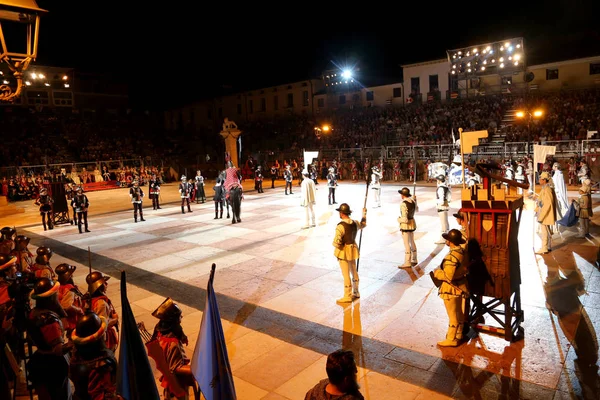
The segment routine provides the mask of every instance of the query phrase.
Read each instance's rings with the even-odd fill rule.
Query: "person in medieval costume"
[[[585,159],[580,160],[580,166],[579,170],[577,174],[579,182],[580,183],[582,183],[585,179],[589,179],[590,177],[590,173],[589,168]]]
[[[185,210],[184,207],[187,203],[188,212],[192,212],[190,202],[190,196],[192,189],[192,184],[187,181],[187,177],[183,174],[181,177],[181,182],[179,185],[179,191],[181,199],[181,210],[182,214],[185,214]]]
[[[254,173],[255,187],[255,191],[256,189],[258,193],[264,193],[262,185],[263,185],[263,178],[262,169],[260,165],[258,165]]]
[[[541,185],[541,189],[538,196],[536,209],[542,243],[542,248],[535,253],[538,254],[546,254],[552,250],[551,243],[553,231],[552,230],[557,220],[557,201],[555,192],[549,183],[551,179],[547,171],[540,174],[539,180]]]
[[[374,206],[375,208],[381,207],[381,183],[382,175],[381,171],[377,165],[372,168],[371,181],[371,189],[373,190]]]
[[[69,183],[65,185],[65,197],[66,195],[67,204],[71,205],[73,200],[76,195],[76,191],[72,184],[70,183]],[[76,213],[75,208],[71,206],[72,212],[72,219],[70,219],[70,223],[71,225],[75,224],[76,218]]]
[[[67,316],[58,301],[59,283],[47,278],[42,278],[37,281],[30,297],[35,300],[36,307],[29,313],[27,320],[27,331],[28,339],[32,341],[36,348],[27,365],[29,377],[40,400],[59,400],[71,398],[71,390],[68,377],[70,344],[65,343],[65,334],[61,319]]]
[[[129,194],[131,202],[133,206],[134,214],[134,222],[137,223],[138,221],[138,210],[139,212],[141,222],[146,220],[143,217],[143,206],[142,206],[144,194],[143,189],[139,185],[139,183],[136,179],[133,183],[133,187],[130,188]]]
[[[118,345],[118,333],[117,333],[119,318],[114,306],[106,294],[108,284],[109,276],[105,276],[100,272],[96,271],[87,275],[86,282],[88,285],[88,295],[90,298],[91,306],[91,310],[100,317],[106,319],[107,323],[107,328],[105,334],[106,345],[110,350],[114,352]]]
[[[152,202],[153,208],[154,210],[161,209],[159,201],[160,196],[161,184],[161,180],[157,177],[155,173],[153,173],[149,182],[149,195]]]
[[[223,181],[222,183],[221,178],[217,178],[215,185],[213,189],[214,191],[214,195],[213,199],[215,206],[215,219],[223,218],[223,212],[225,200],[225,190],[223,186]],[[219,206],[220,208],[220,217],[219,214]],[[229,218],[229,215],[226,216]]]
[[[525,157],[522,163],[526,166],[525,171],[529,181],[529,192],[533,193],[533,185],[535,181],[534,180],[534,170],[533,161],[530,157]]]
[[[0,254],[10,254],[12,250],[16,248],[15,241],[16,229],[9,227],[3,227],[0,231],[1,236],[0,241]]]
[[[525,182],[526,176],[526,171],[524,166],[520,161],[517,165],[515,172],[515,178],[514,176],[515,181],[522,184]],[[518,194],[522,194],[523,193],[523,189],[521,188],[517,188]]]
[[[336,175],[333,167],[330,167],[329,170],[328,174],[326,178],[329,191],[328,198],[329,205],[336,204],[338,203],[335,200],[335,193],[337,185],[337,177]]]
[[[515,172],[513,168],[512,162],[509,160],[505,162],[504,175],[505,178],[510,180],[514,180],[515,178]],[[508,183],[505,182],[503,186],[508,187]]]
[[[63,326],[67,334],[68,341],[70,340],[72,331],[74,330],[78,319],[83,316],[83,295],[73,281],[73,273],[77,270],[75,266],[64,263],[57,265],[55,271],[57,279],[60,284],[58,299],[61,306],[67,315],[66,317],[62,319]]]
[[[54,252],[47,246],[41,246],[36,251],[37,255],[35,261],[35,262],[31,268],[31,272],[33,273],[36,280],[43,278],[47,278],[53,280],[57,277],[56,276],[49,262]]]
[[[40,215],[42,216],[42,223],[45,231],[47,230],[46,219],[48,224],[48,229],[52,230],[54,226],[53,225],[53,206],[54,200],[48,194],[47,188],[43,187],[40,191],[40,196],[36,199],[35,204],[39,206]]]
[[[405,260],[403,265],[399,266],[399,268],[410,268],[413,266],[418,264],[417,257],[417,249],[414,237],[414,233],[417,227],[416,222],[414,218],[416,210],[416,203],[408,188],[405,187],[398,191],[401,196],[402,200],[400,204],[400,215],[398,219],[404,243],[405,255]]]
[[[77,215],[77,223],[80,235],[82,232],[82,222],[85,227],[85,232],[91,232],[88,228],[88,221],[87,217],[89,205],[89,201],[87,197],[83,192],[83,188],[81,186],[77,188],[77,193],[71,202],[71,204],[75,211]]]
[[[202,175],[200,170],[198,170],[195,179],[196,199],[196,203],[205,203],[206,199],[206,196],[204,188],[204,178]]]
[[[271,188],[275,188],[275,186],[274,184],[277,178],[277,176],[279,169],[277,160],[275,160],[270,170],[271,180],[272,184]],[[287,163],[286,166],[287,167],[288,167]]]
[[[194,379],[191,371],[190,360],[187,356],[184,347],[188,345],[188,339],[183,330],[181,325],[182,317],[182,310],[171,298],[167,298],[151,315],[159,320],[154,329],[152,338],[157,339],[168,365],[170,372],[174,375],[176,380],[179,385],[177,389],[172,385],[171,381],[164,376],[161,376],[161,385],[164,389],[164,399],[188,399],[187,392],[183,393],[175,393],[176,390],[186,389]]]
[[[71,337],[73,341],[75,350],[71,359],[69,376],[74,385],[74,397],[79,400],[87,399],[92,400],[98,399],[109,400],[122,399],[117,394],[117,360],[113,351],[108,349],[104,338],[108,327],[107,320],[88,310],[78,321]]]
[[[366,218],[368,211],[364,208],[361,221],[350,219],[352,211],[347,203],[343,203],[336,210],[339,214],[341,221],[337,224],[333,242],[334,250],[334,255],[337,259],[340,266],[344,282],[344,289],[343,296],[335,301],[339,304],[350,303],[355,299],[360,298],[359,287],[359,277],[356,262],[360,257],[358,245],[356,242],[356,238],[358,230],[364,229],[367,223]]]
[[[309,172],[305,169],[302,174],[304,178],[301,185],[301,206],[305,208],[305,224],[301,229],[306,229],[310,227],[316,227],[316,219],[314,210],[314,206],[316,203],[316,190],[314,182],[309,176]]]
[[[446,239],[442,236],[449,231],[449,222],[448,217],[449,205],[451,198],[451,192],[446,182],[446,177],[443,175],[438,175],[437,178],[436,201],[436,207],[438,215],[440,222],[441,238],[434,243],[439,244],[446,244]]]
[[[358,177],[358,168],[356,160],[353,158],[350,164],[351,173],[352,179],[353,181],[357,181]]]
[[[574,158],[575,157],[571,157],[569,160],[568,165],[568,184],[571,185],[575,184],[576,180],[577,172],[577,163]]]
[[[580,196],[578,200],[579,214],[580,230],[578,238],[582,238],[591,237],[589,229],[590,225],[590,220],[593,216],[593,212],[591,196],[591,179],[585,179],[582,184],[581,188],[579,190],[579,194]]]
[[[288,188],[289,190],[289,194],[293,194],[292,188],[293,176],[290,165],[286,165],[286,169],[284,172],[284,177],[286,186],[285,187],[285,195],[288,195]]]
[[[371,163],[369,159],[370,158],[366,158],[363,167],[364,179],[367,180],[368,178],[368,176],[371,172]]]
[[[15,249],[10,253],[15,256],[17,260],[16,267],[19,272],[31,272],[34,264],[33,254],[29,251],[28,246],[30,242],[30,238],[26,236],[22,235],[18,235],[15,240]]]
[[[111,180],[111,175],[106,166],[103,166],[102,169],[103,171],[102,176],[105,182],[106,180],[107,182]]]
[[[400,169],[401,171],[400,161],[397,159],[396,159],[394,164],[393,171],[393,178],[395,182],[399,182],[401,178]]]
[[[567,214],[569,207],[569,203],[567,194],[567,190],[564,176],[562,171],[561,166],[558,162],[555,162],[552,167],[553,171],[552,181],[557,200],[557,206],[558,219],[560,219]]]
[[[463,325],[465,321],[463,307],[463,301],[469,297],[467,277],[468,269],[464,259],[464,249],[460,246],[466,242],[459,230],[453,229],[448,232],[443,234],[443,236],[450,251],[444,258],[439,268],[431,272],[430,275],[438,287],[438,296],[443,299],[449,320],[447,332],[445,340],[438,342],[438,346],[443,347],[455,347],[459,345],[463,338]]]
[[[242,176],[239,170],[233,165],[232,161],[227,161],[227,165],[225,183],[225,190],[226,198],[231,205],[232,211],[232,224],[239,223],[241,222],[241,201],[243,198],[243,188],[241,182]]]

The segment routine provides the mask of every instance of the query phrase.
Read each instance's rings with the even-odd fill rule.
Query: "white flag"
[[[307,165],[312,164],[313,160],[314,159],[318,158],[319,152],[317,151],[304,151],[304,163],[305,169]]]
[[[534,145],[534,170],[538,171],[537,170],[537,167],[538,163],[543,163],[546,161],[546,157],[549,155],[553,155],[555,154],[556,146],[536,145]]]

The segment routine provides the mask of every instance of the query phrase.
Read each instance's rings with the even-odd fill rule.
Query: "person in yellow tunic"
[[[430,273],[434,282],[438,287],[438,296],[443,299],[449,320],[448,328],[445,340],[438,342],[438,346],[443,347],[456,347],[463,338],[463,333],[464,317],[462,304],[464,299],[469,297],[467,281],[467,267],[464,262],[464,250],[461,246],[465,241],[460,231],[453,229],[446,233],[441,236],[446,240],[446,244],[450,249],[449,253],[445,256],[439,268]]]
[[[589,231],[589,226],[590,220],[593,215],[592,203],[591,198],[591,179],[584,179],[581,187],[579,191],[580,196],[578,200],[579,210],[580,231],[579,238],[591,237]]]
[[[554,190],[549,183],[551,178],[547,172],[542,172],[539,177],[539,181],[542,187],[538,196],[537,206],[536,210],[538,214],[537,218],[540,225],[540,234],[542,241],[542,248],[535,253],[537,254],[545,254],[551,251],[551,244],[552,228],[555,224],[557,219],[557,199]]]

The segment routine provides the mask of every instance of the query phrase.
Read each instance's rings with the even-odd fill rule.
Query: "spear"
[[[416,194],[417,166],[417,160],[416,149],[413,145],[413,156],[414,160],[413,165],[413,196],[415,203],[415,211],[419,212],[418,211],[418,206]]]
[[[372,174],[368,173],[366,179],[366,190],[363,209],[366,209],[368,196],[369,187],[371,182],[371,175]],[[363,229],[360,229],[359,242],[358,248],[359,252],[359,257],[356,264],[357,266],[357,273],[358,271],[360,260],[360,252],[362,240]]]

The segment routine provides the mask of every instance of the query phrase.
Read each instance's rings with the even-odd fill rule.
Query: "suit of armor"
[[[47,189],[43,188],[40,192],[40,196],[38,198],[35,202],[35,204],[40,206],[39,210],[42,217],[42,221],[45,232],[47,230],[46,223],[47,218],[48,227],[51,231],[53,228],[53,200],[47,193]]]
[[[382,176],[381,172],[378,167],[373,167],[372,171],[371,180],[371,188],[374,194],[374,207],[381,207],[381,180]]]
[[[187,204],[188,211],[192,213],[190,202],[190,193],[192,189],[192,184],[188,182],[186,176],[182,175],[181,179],[181,183],[179,185],[179,191],[181,199],[181,210],[182,214],[186,214],[185,213],[184,205]]]
[[[138,223],[137,222],[138,212],[139,211],[141,221],[146,221],[143,217],[143,208],[142,208],[144,193],[141,187],[139,187],[136,181],[130,191],[129,195],[133,206],[134,214],[134,222]]]
[[[88,229],[88,223],[87,216],[89,205],[89,201],[87,197],[83,192],[81,188],[79,188],[77,194],[71,202],[72,207],[74,208],[77,215],[79,233],[82,233],[82,218],[85,226],[85,232],[90,232]]]

